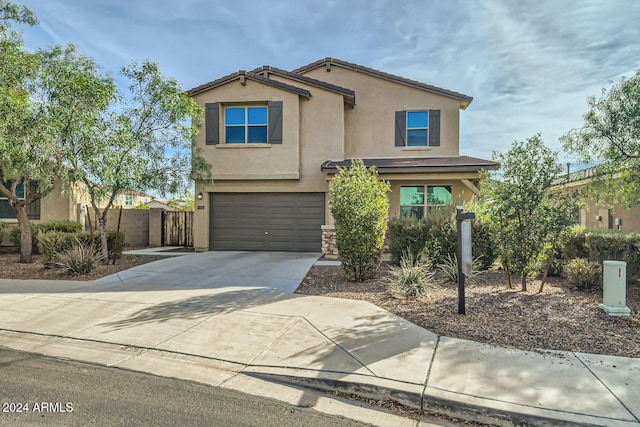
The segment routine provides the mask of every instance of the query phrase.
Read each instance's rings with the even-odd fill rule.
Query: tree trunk
[[[107,242],[107,230],[106,225],[107,227],[106,214],[98,212],[99,231],[101,244],[101,250],[102,262],[104,265],[108,265],[109,259],[108,247]]]
[[[525,274],[524,273],[521,279],[522,291],[525,292],[527,291],[527,275]]]
[[[548,272],[549,272],[551,266],[551,262],[550,262],[548,263],[547,263],[541,282],[540,287],[537,293],[539,294],[542,293],[546,280],[548,276]]]
[[[505,270],[506,272],[508,283],[508,289],[512,289],[513,287],[512,282],[512,278],[511,274],[509,270]]]
[[[25,205],[19,204],[14,207],[14,209],[19,226],[21,235],[20,240],[20,263],[32,263],[32,236],[31,229]]]

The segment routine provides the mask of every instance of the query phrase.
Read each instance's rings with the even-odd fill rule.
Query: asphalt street
[[[36,425],[59,426],[111,426],[116,425],[139,426],[175,426],[179,425],[200,426],[362,426],[366,424],[265,398],[250,395],[222,388],[204,385],[193,382],[48,357],[0,348],[0,426],[32,426]]]

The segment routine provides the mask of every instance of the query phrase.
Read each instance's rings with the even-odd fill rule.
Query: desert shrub
[[[117,232],[114,230],[107,230],[107,245],[109,253],[109,259],[113,259],[115,253],[115,258],[118,259],[122,257],[122,254],[125,247],[125,234],[123,231]],[[100,240],[98,234],[96,247],[101,248]]]
[[[640,234],[634,233],[623,233],[616,231],[595,231],[579,228],[574,230],[564,247],[563,251],[563,255],[565,259],[569,260],[577,258],[584,258],[600,264],[605,260],[615,260],[627,262],[627,273],[630,277],[640,274]]]
[[[0,221],[0,246],[4,240],[5,232],[8,227],[7,223],[3,221]]]
[[[42,255],[42,261],[45,267],[53,267],[56,255],[65,252],[71,248],[78,240],[75,233],[68,233],[57,231],[41,231],[37,237],[39,251]]]
[[[47,232],[40,232],[38,236],[38,249],[42,256],[42,262],[47,267],[51,267],[54,261],[55,255],[66,251],[76,244],[95,247],[98,252],[101,248],[100,234],[94,233],[92,241],[92,235],[88,232],[83,231],[81,232],[69,233],[57,231],[49,231]],[[116,232],[112,230],[107,230],[107,242],[109,255],[109,259],[113,259],[115,251],[116,260],[121,257],[124,247],[125,234],[121,231],[116,237]]]
[[[472,252],[479,270],[484,270],[489,269],[493,265],[497,258],[498,253],[496,244],[494,238],[494,231],[489,217],[482,212],[483,208],[478,204],[467,207],[465,205],[465,211],[476,212],[476,219],[472,221]]]
[[[11,229],[10,234],[9,240],[18,251],[20,251],[21,245],[21,235],[20,228],[21,227],[17,226]],[[30,224],[31,229],[32,249],[32,254],[38,254],[38,244],[37,237],[40,230],[41,226],[37,224]]]
[[[576,258],[567,261],[564,267],[564,273],[570,285],[572,285],[582,289],[602,289],[602,268],[600,263],[588,260],[584,258]]]
[[[394,218],[389,221],[390,245],[391,260],[393,264],[399,265],[403,251],[408,250],[413,257],[425,256],[434,264],[442,264],[447,262],[447,258],[456,254],[457,244],[457,236],[455,216],[455,208],[451,203],[431,210],[425,218],[406,217]],[[497,251],[493,236],[493,231],[488,217],[479,215],[476,220],[472,221],[472,243],[474,256],[478,258],[475,262],[479,270],[491,267],[497,258]],[[479,207],[473,204],[464,207],[466,211],[474,211]]]
[[[83,230],[82,224],[76,221],[66,220],[57,220],[55,221],[51,221],[45,224],[41,225],[41,231],[49,232],[49,231],[69,233],[77,233]]]
[[[391,256],[391,263],[399,266],[404,252],[415,259],[421,257],[427,239],[428,229],[426,221],[412,216],[406,216],[398,218],[393,218],[389,220],[389,234],[390,238],[389,249]]]
[[[452,255],[448,254],[444,262],[437,265],[437,268],[441,270],[446,277],[448,282],[452,284],[458,284],[458,271],[457,254]],[[477,277],[480,272],[481,267],[482,263],[479,257],[477,257],[472,260],[472,270],[470,275],[466,275],[465,280],[470,283],[473,283],[475,277]]]
[[[54,266],[61,269],[67,273],[76,276],[89,273],[91,271],[101,262],[102,258],[99,252],[96,252],[95,246],[76,239],[75,243],[67,251],[54,255]]]
[[[438,287],[434,280],[434,273],[429,270],[429,265],[421,261],[421,259],[413,256],[406,250],[400,261],[400,266],[391,266],[391,275],[387,280],[389,292],[395,297],[401,299],[409,299],[428,300],[432,292]]]
[[[339,168],[339,172],[330,184],[329,194],[332,214],[335,220],[336,243],[341,262],[342,271],[349,280],[362,281],[376,276],[382,259],[382,253],[387,226],[389,202],[388,195],[390,187],[388,182],[379,180],[376,169],[365,167],[362,160],[356,159],[349,168]]]
[[[399,265],[404,251],[408,251],[411,256],[415,258],[426,256],[432,264],[442,262],[449,253],[455,253],[456,247],[456,236],[454,211],[452,205],[446,205],[441,207],[432,208],[426,216],[419,219],[411,216],[395,218],[389,221],[390,243],[389,247],[392,263]]]
[[[430,261],[433,265],[444,262],[449,254],[456,253],[457,240],[455,214],[455,207],[452,203],[446,205],[430,209],[424,220],[429,231],[428,231],[423,253]]]

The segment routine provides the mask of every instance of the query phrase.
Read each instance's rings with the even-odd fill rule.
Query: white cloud
[[[584,0],[577,2],[550,0],[485,0],[479,1],[457,0],[444,2],[436,0],[277,0],[266,2],[255,0],[214,1],[206,0],[138,0],[134,1],[114,0],[21,0],[37,13],[43,23],[38,27],[25,29],[25,39],[33,46],[73,42],[113,73],[132,59],[150,58],[160,63],[165,73],[177,78],[185,87],[191,87],[241,69],[249,69],[266,64],[291,69],[329,55],[470,95],[475,98],[468,110],[461,112],[461,153],[487,158],[493,150],[505,151],[514,140],[522,140],[540,132],[549,147],[560,149],[557,138],[580,124],[588,95],[598,95],[607,81],[629,75],[640,66],[640,2],[619,0]]]

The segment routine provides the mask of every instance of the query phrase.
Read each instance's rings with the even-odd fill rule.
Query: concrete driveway
[[[139,266],[96,280],[95,283],[106,284],[151,285],[155,287],[180,288],[184,289],[237,287],[268,288],[284,293],[293,293],[321,253],[293,252],[213,251],[173,257]]]

